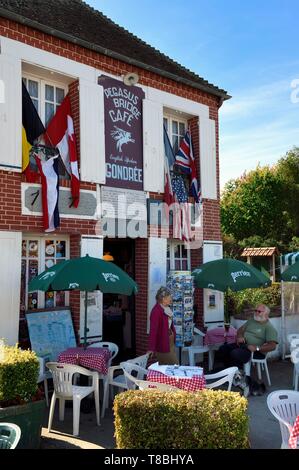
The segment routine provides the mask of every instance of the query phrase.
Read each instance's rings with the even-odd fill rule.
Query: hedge
[[[255,307],[259,304],[263,304],[268,305],[270,309],[276,306],[280,306],[281,302],[281,290],[280,283],[272,283],[272,285],[266,288],[245,289],[245,290],[236,292],[230,291],[225,294],[225,299],[226,309],[228,308],[230,315],[239,314],[245,309]]]
[[[15,400],[18,403],[30,401],[37,391],[38,387],[37,382],[39,371],[39,362],[35,353],[29,350],[22,350],[15,346],[5,346],[1,348],[0,367],[0,406],[4,406],[6,402]]]
[[[218,390],[205,390],[194,393],[184,391],[174,392],[166,392],[151,390],[131,390],[118,394],[114,400],[115,432],[117,449],[184,449],[249,448],[249,426],[247,412],[247,400],[238,393]]]

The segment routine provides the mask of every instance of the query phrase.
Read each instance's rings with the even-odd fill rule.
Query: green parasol
[[[299,261],[298,261],[292,265],[283,272],[281,276],[281,279],[286,282],[299,282]]]
[[[28,288],[29,293],[36,290],[47,291],[67,291],[76,290],[85,291],[85,309],[84,332],[84,348],[86,348],[87,340],[87,296],[89,291],[99,290],[103,293],[111,293],[127,295],[137,294],[138,287],[134,280],[124,271],[113,263],[86,255],[85,257],[75,258],[61,262],[46,270],[30,281]]]

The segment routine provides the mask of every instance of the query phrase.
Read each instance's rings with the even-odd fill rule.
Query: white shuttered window
[[[21,105],[22,101],[21,94],[21,63],[20,59],[6,56],[0,54],[0,140],[1,144],[0,161],[0,168],[6,168],[15,171],[21,171],[22,165],[22,110]]]

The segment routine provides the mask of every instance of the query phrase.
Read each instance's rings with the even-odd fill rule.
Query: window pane
[[[50,257],[54,257],[55,255],[55,248],[54,241],[52,240],[46,240],[45,245],[45,255],[47,258]]]
[[[172,121],[172,133],[174,134],[178,134],[178,122],[176,121]]]
[[[172,136],[172,144],[175,155],[176,154],[179,148],[178,141],[178,137],[176,136]]]
[[[30,240],[29,243],[29,257],[33,258],[37,258],[38,256],[38,241],[36,240]]]
[[[182,270],[187,271],[188,269],[187,261],[185,260],[183,260],[182,263]]]
[[[27,240],[23,240],[22,243],[22,257],[26,257],[26,256],[27,252],[26,254],[27,244]]]
[[[55,306],[54,303],[54,292],[46,292],[45,295],[45,308],[51,308]]]
[[[66,254],[66,242],[64,241],[57,241],[56,244],[56,258],[65,258]]]
[[[168,131],[168,119],[167,118],[163,118],[163,124],[167,131]]]
[[[54,104],[50,103],[46,103],[45,106],[45,122],[46,126],[54,115]]]
[[[28,294],[28,310],[38,309],[38,294],[37,292],[33,292]]]
[[[174,257],[176,258],[180,258],[180,246],[179,244],[175,244],[174,247]]]
[[[38,105],[38,100],[34,99],[32,99],[32,101],[35,107],[37,112],[39,112]]]
[[[179,123],[179,132],[180,136],[184,136],[185,132],[185,127],[184,123]]]
[[[57,291],[56,294],[56,305],[57,307],[61,307],[65,306],[65,292],[63,291]]]
[[[175,270],[180,270],[181,269],[180,266],[180,260],[176,260],[175,263]]]
[[[187,259],[188,255],[188,252],[185,246],[183,244],[182,247],[182,258]]]
[[[170,261],[168,258],[167,263],[167,272],[170,271]]]
[[[59,88],[56,88],[56,102],[57,104],[61,104],[64,98],[65,93],[63,89]]]
[[[29,80],[28,87],[28,89],[30,96],[38,99],[38,82],[31,80]]]
[[[54,102],[54,87],[49,85],[46,85],[45,88],[45,99],[48,101]]]

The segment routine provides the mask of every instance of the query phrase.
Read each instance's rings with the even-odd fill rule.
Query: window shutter
[[[144,191],[159,192],[164,193],[164,164],[163,131],[163,108],[161,104],[145,99],[143,101],[143,149],[144,171]]]
[[[149,327],[150,313],[156,302],[155,296],[159,288],[166,285],[167,261],[167,239],[162,238],[150,237],[149,240],[149,250],[148,273],[148,318],[147,331],[149,334]]]
[[[90,305],[88,305],[87,314],[87,327],[89,330],[87,333],[87,339],[94,341],[98,341],[102,339],[102,329],[103,319],[102,300],[103,294],[99,291],[94,291],[87,294],[90,301]],[[85,256],[87,254],[92,257],[102,259],[103,255],[103,238],[97,237],[82,236],[81,241],[81,256]],[[84,335],[84,326],[85,304],[85,292],[80,292],[81,299],[80,306],[80,339],[83,343]]]
[[[104,100],[103,87],[94,83],[90,82],[86,80],[80,79],[79,83],[80,105],[80,152],[81,174],[81,180],[95,183],[104,184],[106,180],[105,149],[104,114]]]
[[[22,110],[21,77],[21,63],[20,59],[7,56],[0,54],[0,140],[1,144],[0,161],[0,168],[6,167],[11,170],[20,172],[22,168]]]
[[[21,261],[22,236],[21,232],[10,232],[0,231],[0,249],[1,253],[0,262],[0,275],[1,297],[0,334],[1,338],[4,338],[9,345],[13,345],[18,342],[19,322],[20,300]]]
[[[216,140],[215,121],[210,119],[204,118],[200,118],[200,173],[202,196],[203,198],[212,199],[217,199],[217,183],[216,160]]]

